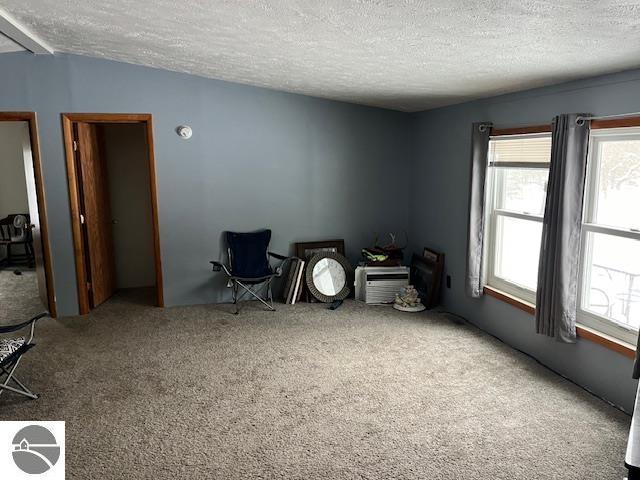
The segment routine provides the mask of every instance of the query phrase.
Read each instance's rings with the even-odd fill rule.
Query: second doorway
[[[76,256],[76,269],[78,280],[79,310],[82,315],[110,298],[116,291],[126,289],[152,289],[155,294],[154,304],[162,306],[162,287],[158,244],[157,207],[155,192],[155,172],[150,131],[150,121],[121,121],[107,115],[93,120],[89,115],[64,116],[65,138],[69,145],[67,156]]]

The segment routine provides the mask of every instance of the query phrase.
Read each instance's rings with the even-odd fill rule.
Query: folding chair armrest
[[[11,333],[22,329],[34,323],[38,320],[44,317],[48,317],[50,313],[46,312],[42,312],[44,313],[39,314],[27,321],[23,322],[19,324],[3,326],[0,326],[0,334]]]
[[[224,265],[222,263],[215,261],[208,262],[214,266],[212,267],[213,271],[221,271]]]
[[[216,272],[219,272],[223,270],[227,275],[228,276],[232,276],[231,272],[230,271],[227,267],[227,266],[220,262],[216,261],[210,261],[209,263],[213,264],[212,270]]]
[[[281,276],[283,272],[283,269],[286,263],[295,259],[297,259],[297,257],[293,256],[289,257],[277,254],[272,252],[268,252],[268,255],[281,261],[280,265],[275,268],[275,272],[277,277]]]

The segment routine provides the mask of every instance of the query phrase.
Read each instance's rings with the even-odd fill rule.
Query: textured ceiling
[[[640,67],[640,0],[474,0],[395,1],[375,0],[192,0],[185,2],[166,0],[1,0],[2,7],[58,51],[112,59],[304,94],[407,111],[415,111],[598,74]]]
[[[25,49],[14,42],[10,39],[0,33],[0,53],[6,53],[10,52],[21,51]]]

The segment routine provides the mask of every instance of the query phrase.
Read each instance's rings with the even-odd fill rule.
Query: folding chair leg
[[[270,306],[272,311],[275,311],[273,300],[272,283],[272,279],[269,279],[267,286],[268,296]]]
[[[16,375],[13,375],[11,378],[12,382],[13,381],[21,388],[25,391],[33,394],[21,381],[20,382]]]
[[[35,264],[35,257],[33,247],[33,245],[29,243],[25,243],[25,250],[27,254],[28,268],[33,268]]]
[[[0,384],[0,396],[4,390],[12,391],[12,392],[20,394],[32,399],[37,399],[38,395],[32,392],[21,382],[17,378],[14,373],[19,363],[20,359],[18,359],[13,366],[10,371],[2,367],[3,372],[7,377],[4,383]],[[11,380],[15,382],[20,388],[20,389],[15,388],[8,385]]]
[[[233,302],[235,310],[234,309],[234,314],[239,314],[238,297],[238,282],[234,281],[233,284],[232,291],[233,289]]]
[[[241,282],[236,280],[237,284],[242,287],[245,291],[243,293],[248,293],[254,297],[255,299],[259,301],[264,305],[271,311],[275,311],[275,309],[272,304],[271,304],[261,297],[249,287]],[[265,288],[264,284],[262,288]]]
[[[34,400],[39,398],[37,394],[34,394],[30,392],[14,388],[4,384],[0,384],[0,394],[1,394],[6,390],[14,392],[27,397]]]

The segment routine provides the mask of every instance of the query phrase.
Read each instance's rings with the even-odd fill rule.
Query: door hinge
[[[89,282],[87,282],[86,287],[87,285],[87,290],[90,291],[91,289],[91,283]]]
[[[81,224],[85,224],[85,218],[83,214],[80,214],[80,222]]]
[[[78,145],[76,140],[73,140],[73,150],[76,151],[78,150]]]

